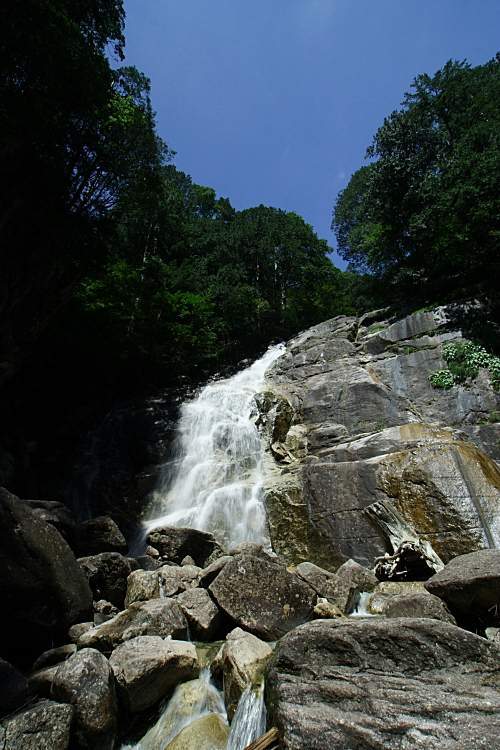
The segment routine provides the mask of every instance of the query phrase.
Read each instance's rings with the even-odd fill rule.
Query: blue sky
[[[500,49],[500,0],[125,0],[127,52],[126,63],[135,65],[152,79],[152,99],[160,134],[177,153],[175,163],[198,183],[211,186],[239,209],[262,203],[300,213],[331,246],[335,244],[330,228],[332,203],[353,172],[363,163],[365,151],[382,119],[398,106],[413,78],[420,72],[434,73],[449,59],[467,59],[473,64],[483,63]]]

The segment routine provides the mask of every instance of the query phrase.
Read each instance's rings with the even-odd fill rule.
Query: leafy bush
[[[443,356],[449,367],[431,374],[428,378],[434,387],[446,389],[450,388],[455,384],[462,384],[469,380],[475,380],[481,368],[488,369],[494,390],[500,390],[500,358],[488,353],[485,348],[472,342],[461,342],[459,343],[451,343],[443,345]]]

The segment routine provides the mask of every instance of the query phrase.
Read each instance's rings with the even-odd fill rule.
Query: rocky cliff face
[[[387,534],[366,509],[376,502],[390,503],[420,538],[429,542],[444,562],[469,551],[500,546],[500,428],[498,417],[500,394],[494,390],[487,372],[481,370],[474,381],[445,390],[432,387],[428,375],[445,367],[442,344],[462,341],[463,333],[452,321],[456,317],[452,308],[440,308],[427,312],[418,312],[400,320],[391,319],[384,310],[360,317],[338,317],[308,330],[287,343],[286,352],[268,373],[268,391],[259,398],[260,421],[268,448],[266,467],[266,502],[273,548],[294,564],[307,559],[333,570],[348,557],[370,566],[375,558],[392,551]]]

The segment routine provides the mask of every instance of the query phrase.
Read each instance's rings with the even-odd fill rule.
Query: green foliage
[[[336,232],[339,253],[356,268],[368,269],[391,284],[403,299],[409,292],[425,298],[463,292],[478,286],[492,292],[498,272],[498,257],[500,230],[500,56],[485,64],[474,68],[463,62],[449,62],[433,76],[421,75],[416,78],[399,111],[393,112],[379,129],[367,154],[372,163],[356,172],[336,203],[332,224]]]
[[[456,384],[463,384],[476,378],[480,369],[487,369],[490,375],[491,381],[495,390],[500,390],[500,358],[489,353],[482,346],[466,341],[467,342],[451,343],[443,345],[443,357],[448,365],[448,369],[435,372],[428,377],[433,387],[442,388],[449,388]]]

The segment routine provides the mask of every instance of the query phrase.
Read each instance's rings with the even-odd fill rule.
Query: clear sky
[[[492,58],[500,48],[500,0],[125,0],[127,52],[126,63],[135,65],[152,79],[152,98],[161,137],[177,152],[175,164],[200,184],[209,185],[240,209],[262,203],[300,213],[331,246],[335,244],[330,228],[332,203],[353,172],[363,163],[365,151],[382,119],[398,106],[413,78],[420,72],[434,73],[449,59],[467,59],[475,65]]]

